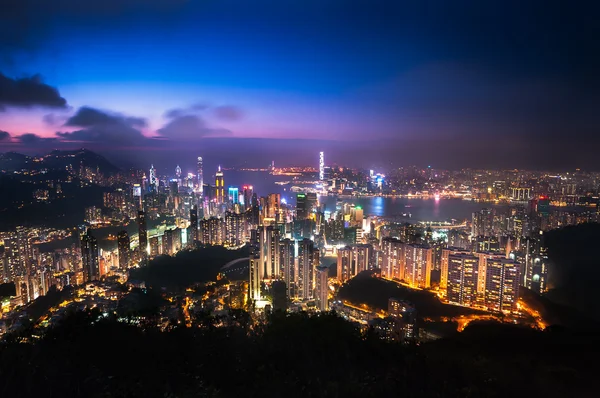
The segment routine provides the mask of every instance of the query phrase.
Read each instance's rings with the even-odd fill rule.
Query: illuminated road
[[[243,258],[237,259],[229,262],[222,267],[221,266],[221,271],[225,271],[234,265],[241,262],[245,261],[249,261],[250,258],[249,257],[245,257]]]

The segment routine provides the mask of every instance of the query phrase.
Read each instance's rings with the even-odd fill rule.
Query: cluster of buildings
[[[236,305],[259,309],[273,305],[276,285],[284,283],[285,300],[300,306],[323,311],[334,308],[349,318],[373,326],[384,339],[412,339],[416,334],[416,310],[408,303],[391,299],[386,317],[335,300],[336,288],[362,272],[379,270],[376,274],[415,289],[432,289],[446,303],[511,314],[516,311],[520,288],[524,287],[540,293],[547,291],[549,263],[544,243],[544,232],[556,227],[594,220],[597,215],[595,197],[590,187],[600,181],[597,176],[578,172],[557,176],[519,171],[491,172],[465,170],[453,172],[432,169],[402,168],[388,173],[364,172],[325,165],[324,153],[319,153],[319,169],[311,169],[318,179],[314,188],[297,191],[295,203],[287,203],[277,192],[260,197],[251,185],[228,186],[226,171],[218,167],[210,183],[205,176],[202,156],[197,158],[196,172],[184,175],[178,165],[173,176],[161,176],[153,166],[146,172],[132,171],[118,178],[106,178],[96,169],[81,167],[71,173],[87,183],[112,187],[111,191],[103,194],[103,207],[87,207],[84,216],[85,225],[60,233],[77,237],[77,243],[45,253],[39,250],[40,229],[22,227],[2,234],[0,273],[3,282],[14,282],[18,293],[10,306],[28,303],[47,292],[53,284],[59,288],[102,280],[108,275],[126,281],[129,268],[144,266],[154,257],[203,246],[218,245],[233,249],[248,246],[250,250],[248,277],[244,284],[233,286]],[[445,223],[409,222],[398,217],[373,217],[351,201],[357,195],[426,195],[455,196],[483,202],[495,201],[506,206],[488,206],[473,213],[470,220]],[[94,228],[114,224],[128,226],[110,238],[114,247],[105,249]],[[338,195],[337,207],[327,210],[320,200],[321,195]],[[566,203],[581,206],[575,210]]]

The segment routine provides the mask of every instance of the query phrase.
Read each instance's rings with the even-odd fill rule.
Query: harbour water
[[[483,208],[490,207],[500,208],[504,206],[490,203],[483,203],[457,199],[430,199],[370,196],[366,197],[346,197],[324,196],[320,198],[320,202],[325,204],[325,210],[334,212],[338,201],[352,203],[363,208],[365,216],[398,217],[406,216],[407,220],[414,221],[449,221],[453,219],[459,221],[471,219],[472,213]],[[273,176],[266,172],[226,171],[225,176],[225,185],[238,186],[241,190],[242,185],[252,185],[255,192],[260,196],[265,196],[270,193],[280,193],[282,198],[286,203],[294,205],[296,194],[290,191],[290,187],[299,184],[293,183],[281,186],[275,182],[290,181],[293,177],[285,176]]]

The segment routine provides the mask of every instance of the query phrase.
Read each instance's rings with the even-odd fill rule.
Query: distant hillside
[[[78,170],[82,166],[94,169],[98,168],[102,174],[113,174],[119,171],[119,168],[114,165],[101,155],[85,149],[78,150],[55,150],[46,155],[34,156],[30,156],[14,152],[0,153],[0,170],[8,173],[24,169],[31,170],[38,170],[46,168],[52,170],[64,170],[70,165],[74,170]]]
[[[600,224],[588,223],[555,230],[549,232],[545,235],[549,258],[551,262],[549,269],[549,292],[544,296],[557,303],[575,308],[590,317],[600,320],[600,310],[597,304],[597,287],[600,276],[600,247],[598,243],[600,238]]]

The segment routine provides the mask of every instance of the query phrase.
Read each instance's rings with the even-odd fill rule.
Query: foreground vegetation
[[[3,396],[46,397],[229,397],[233,396],[290,397],[309,397],[394,396],[420,397],[459,396],[467,397],[542,396],[591,396],[591,383],[598,367],[583,359],[598,346],[598,336],[551,328],[543,332],[508,325],[490,324],[473,324],[453,337],[418,346],[405,346],[381,341],[369,335],[363,336],[352,325],[334,314],[308,315],[275,313],[263,327],[243,328],[239,326],[191,328],[177,327],[167,332],[136,327],[108,318],[100,320],[100,314],[92,311],[73,314],[35,343],[8,342],[0,347],[0,391]]]

